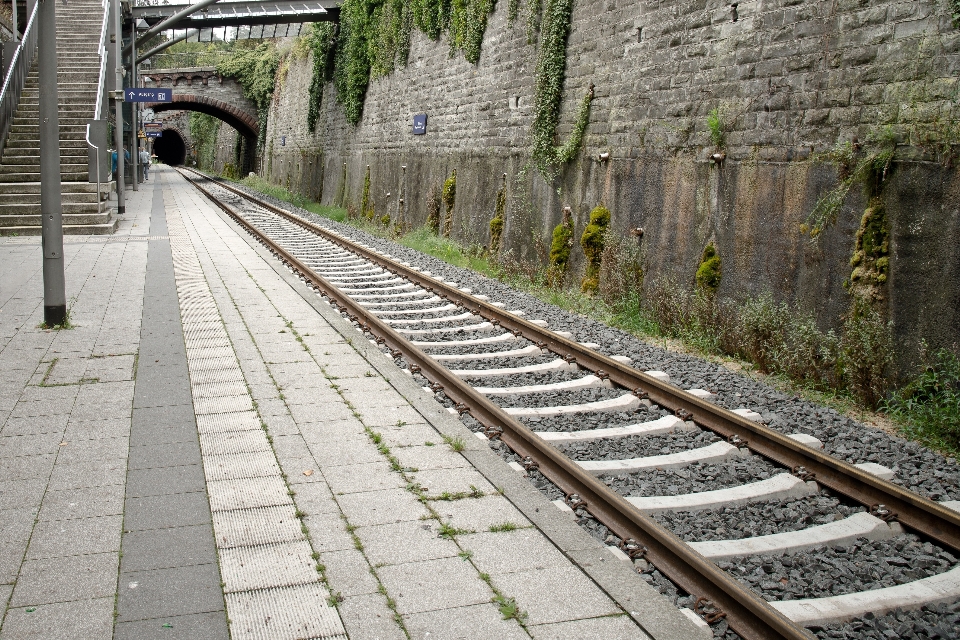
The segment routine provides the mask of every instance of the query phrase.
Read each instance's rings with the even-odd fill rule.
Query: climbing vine
[[[540,28],[540,44],[536,72],[534,114],[532,129],[533,148],[532,155],[535,166],[546,179],[552,177],[555,167],[573,159],[580,151],[594,93],[593,84],[581,101],[574,127],[567,142],[560,146],[555,146],[556,133],[560,118],[566,63],[566,45],[571,23],[573,0],[547,0]],[[528,37],[532,28],[528,21]]]
[[[199,169],[208,170],[213,169],[215,161],[216,147],[216,141],[222,121],[214,116],[198,112],[191,112],[189,120],[190,135],[193,140],[197,156],[197,161]]]
[[[475,65],[479,60],[483,36],[486,28],[488,16],[494,9],[494,0],[452,0],[450,32],[451,57],[459,50],[462,51],[466,60]]]
[[[313,64],[308,103],[307,124],[310,131],[315,132],[322,104],[324,84],[333,78],[333,53],[335,44],[336,24],[329,22],[312,23],[310,34],[306,37],[312,57]]]
[[[253,48],[239,48],[234,50],[233,55],[220,61],[217,65],[217,71],[220,75],[233,78],[240,84],[244,96],[254,102],[257,107],[260,126],[258,142],[258,149],[262,149],[266,136],[268,111],[273,97],[279,63],[279,56],[274,45],[267,43],[262,43]]]

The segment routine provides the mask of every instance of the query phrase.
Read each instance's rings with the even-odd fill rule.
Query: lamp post
[[[57,71],[56,13],[55,0],[40,0],[38,15],[38,39],[40,171],[41,175],[41,226],[43,262],[44,322],[48,327],[63,325],[67,317],[64,266],[60,160]]]

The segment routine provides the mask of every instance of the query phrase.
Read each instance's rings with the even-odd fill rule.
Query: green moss
[[[696,282],[699,288],[710,293],[714,292],[718,289],[721,282],[722,273],[721,266],[721,259],[712,243],[710,243],[704,249],[700,264],[696,273]]]
[[[506,187],[504,184],[497,193],[495,216],[489,223],[490,233],[490,241],[489,248],[490,252],[495,254],[500,252],[502,241],[502,235],[505,219],[506,193]]]
[[[548,280],[552,286],[559,286],[563,280],[573,244],[574,226],[571,213],[569,208],[564,208],[562,221],[553,229],[549,259]]]
[[[380,222],[384,227],[388,227],[391,221],[391,218],[389,214],[384,214],[384,215],[380,217]]]
[[[443,224],[443,235],[449,237],[452,228],[453,220],[453,212],[456,196],[456,169],[454,169],[443,185],[441,197],[445,212]]]
[[[360,207],[360,215],[372,220],[373,214],[372,204],[370,200],[370,187],[371,183],[370,176],[370,166],[368,165],[366,169]]]
[[[857,234],[855,250],[851,262],[853,269],[850,276],[850,291],[856,301],[861,301],[873,306],[883,300],[882,285],[887,281],[890,263],[889,250],[889,235],[884,204],[878,196],[870,200],[870,205],[863,214]]]
[[[586,293],[592,293],[597,289],[606,232],[611,219],[610,211],[602,204],[594,208],[591,212],[589,222],[580,239],[581,246],[587,259],[586,273],[581,285],[581,290]]]

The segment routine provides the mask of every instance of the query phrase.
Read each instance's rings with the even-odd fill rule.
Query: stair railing
[[[101,210],[100,208],[102,203],[101,196],[101,182],[100,161],[101,149],[92,143],[90,137],[90,126],[89,122],[86,126],[86,142],[90,148],[94,149],[96,158],[97,191],[97,207],[98,214]]]
[[[103,99],[105,91],[106,69],[108,55],[107,48],[107,43],[110,11],[109,10],[109,0],[102,0],[103,11],[104,15],[102,24],[98,51],[100,58],[100,64],[97,91],[96,103],[93,118],[99,120],[105,119],[107,115],[104,111],[104,103]]]
[[[37,13],[40,3],[35,3],[32,11],[28,19],[26,28],[10,63],[0,94],[0,158],[1,158],[26,81],[27,76],[32,66],[37,53],[38,31]]]

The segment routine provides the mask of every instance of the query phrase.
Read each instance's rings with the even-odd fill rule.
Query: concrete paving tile
[[[216,512],[212,514],[218,549],[244,546],[263,545],[304,540],[305,536],[301,528],[301,522],[295,515],[295,508],[291,505],[285,505]]]
[[[18,607],[99,598],[113,597],[116,589],[118,558],[117,553],[97,553],[86,555],[76,555],[68,557],[26,560],[23,564],[13,595],[11,606]]]
[[[337,606],[341,619],[349,637],[354,638],[375,638],[379,640],[407,640],[407,636],[396,622],[393,611],[387,605],[387,599],[379,593],[370,593],[354,596],[349,596]]]
[[[39,434],[62,433],[66,427],[69,417],[69,412],[53,416],[31,417],[8,417],[0,432],[1,436],[27,436]]]
[[[299,430],[308,445],[317,444],[332,445],[349,440],[360,440],[366,442],[370,442],[362,423],[354,417],[341,420],[336,420],[324,423],[318,423],[303,425]]]
[[[350,523],[355,526],[367,526],[414,520],[418,520],[429,513],[414,495],[404,489],[397,488],[377,491],[347,494],[337,497],[337,502]]]
[[[88,487],[53,491],[49,491],[44,494],[38,520],[44,521],[99,517],[104,516],[119,515],[123,513],[124,491],[124,485],[117,484],[98,487]]]
[[[321,553],[318,562],[324,566],[324,573],[331,592],[347,597],[378,592],[379,583],[372,573],[370,565],[362,552],[355,549],[345,549],[345,550]]]
[[[117,552],[120,548],[120,539],[123,517],[118,515],[89,518],[38,522],[33,531],[27,551],[26,557],[30,559],[60,557],[82,554]]]
[[[95,461],[100,460],[126,460],[129,449],[129,442],[126,436],[111,438],[102,438],[94,440],[86,439],[71,441],[64,439],[59,447],[59,455],[57,459],[57,464],[69,464]]]
[[[20,569],[34,523],[34,513],[32,509],[14,509],[0,511],[0,583],[14,582]]]
[[[36,400],[32,402],[27,402],[19,401],[10,413],[10,418],[34,418],[42,416],[58,416],[73,413],[74,401],[72,400],[56,400],[52,401],[40,400]]]
[[[312,550],[308,542],[305,540],[297,542],[227,549],[221,549],[219,555],[222,579],[225,583],[225,593],[312,583],[318,582],[319,576],[316,565],[311,556]]]
[[[212,563],[217,562],[217,558],[212,529],[210,524],[188,526],[126,532],[123,537],[123,555],[120,569],[122,573]]]
[[[505,596],[515,598],[521,610],[528,614],[527,624],[534,625],[610,615],[621,613],[620,609],[588,578],[577,568],[569,564],[563,567],[553,567],[500,574],[492,577],[492,582]]]
[[[118,623],[114,630],[113,640],[142,640],[146,638],[162,637],[167,640],[193,640],[201,638],[205,640],[229,640],[229,635],[225,612],[221,610],[210,613],[163,617],[146,620],[123,622]]]
[[[313,515],[308,515],[302,520],[308,529],[313,547],[319,553],[334,551],[340,551],[355,548],[355,544],[347,529],[347,525],[339,513],[326,512]]]
[[[460,500],[444,501],[438,500],[431,502],[431,506],[439,514],[442,521],[454,528],[481,532],[489,530],[491,526],[509,523],[525,526],[529,524],[525,516],[504,497],[498,494],[494,494],[475,499],[468,498]]]
[[[117,604],[118,615],[117,622],[221,611],[224,606],[218,567],[215,563],[120,574]]]
[[[158,381],[151,381],[138,378],[138,388],[132,404],[134,409],[163,407],[190,403],[192,399],[191,388],[184,371],[183,378],[166,379]]]
[[[450,493],[472,492],[478,490],[486,494],[494,493],[495,489],[481,474],[472,468],[465,468],[437,469],[421,469],[411,475],[431,497],[439,496],[445,492]]]
[[[593,618],[532,626],[527,628],[536,640],[566,640],[570,638],[604,638],[604,640],[646,640],[651,637],[643,632],[632,620],[628,615]]]
[[[249,411],[253,410],[252,398],[245,393],[244,395],[210,398],[194,398],[194,404],[196,415],[229,413]]]
[[[280,468],[272,451],[259,451],[236,454],[228,454],[204,457],[203,462],[204,473],[208,481],[214,481],[244,478],[273,477],[280,475]]]
[[[85,376],[88,362],[88,358],[78,357],[62,357],[57,359],[52,368],[48,370],[46,377],[46,384],[54,385],[59,384],[78,384]]]
[[[298,487],[304,484],[325,483],[325,477],[319,473],[320,469],[313,457],[312,456],[305,458],[280,458],[281,470],[286,474],[288,483],[294,488]]]
[[[516,640],[529,639],[529,636],[514,619],[504,620],[495,604],[487,603],[476,605],[418,613],[404,616],[404,622],[412,640]],[[572,635],[565,638],[597,638],[605,636]]]
[[[69,442],[75,442],[81,440],[121,437],[128,437],[131,432],[131,420],[127,418],[120,419],[83,421],[71,421],[67,424],[63,433],[63,439]]]
[[[78,421],[87,420],[107,419],[118,418],[130,418],[132,411],[132,393],[130,396],[102,401],[91,401],[87,403],[82,403],[78,401],[71,411],[71,418]],[[98,385],[83,385],[86,386],[100,386]]]
[[[127,476],[127,496],[132,497],[142,497],[154,495],[162,495],[200,491],[205,490],[205,483],[202,465],[198,464],[148,469],[130,470]]]
[[[295,435],[300,434],[301,429],[289,414],[285,415],[277,415],[263,416],[263,421],[266,425],[269,432],[273,437],[285,435]]]
[[[22,508],[33,509],[39,504],[48,483],[45,479],[32,479],[4,482],[2,491],[0,491],[0,509],[15,509]]]
[[[82,600],[43,605],[28,613],[24,607],[9,609],[0,634],[0,640],[17,640],[25,638],[42,638],[46,640],[75,640],[79,638],[108,638],[112,636],[114,600],[112,596],[93,600]]]
[[[400,447],[422,446],[431,441],[435,445],[442,443],[442,437],[433,427],[427,424],[405,424],[399,427],[395,425],[387,426],[375,426],[370,428],[382,436],[385,443],[393,449]]]
[[[4,482],[35,478],[48,478],[57,455],[53,453],[41,454],[0,459],[0,482]]]
[[[466,467],[470,466],[466,459],[458,453],[452,450],[450,446],[440,441],[431,446],[420,446],[398,447],[392,450],[393,455],[397,457],[403,467],[423,469],[446,469]]]
[[[559,550],[535,528],[501,532],[479,532],[475,534],[458,536],[458,541],[461,546],[473,552],[473,561],[479,571],[495,576],[506,573],[551,567],[569,566],[569,562]]]
[[[330,606],[327,601],[329,593],[321,583],[226,594],[226,600],[229,613],[231,634],[233,638],[324,638],[346,640],[346,635],[336,609]]]
[[[267,400],[262,402],[258,402],[258,406],[257,410],[261,416],[265,417],[278,415],[283,416],[288,416],[289,412],[285,403],[282,400],[277,399],[273,400]]]
[[[0,584],[0,606],[6,609],[8,603],[13,590],[14,584]]]
[[[360,405],[359,409],[363,423],[371,428],[397,426],[398,422],[402,422],[408,425],[415,424],[425,424],[426,420],[417,410],[407,404],[406,400],[403,400],[401,405],[391,407],[368,405],[364,403]]]
[[[31,456],[56,453],[62,439],[60,433],[55,432],[51,433],[41,433],[34,435],[0,436],[0,460],[24,456]]]
[[[405,482],[399,474],[391,470],[389,463],[384,461],[353,465],[348,473],[337,473],[325,474],[328,484],[335,495],[339,495],[360,492],[368,492],[405,486]]]
[[[453,541],[439,536],[440,524],[434,520],[418,520],[356,528],[355,533],[363,543],[364,552],[371,564],[375,566],[392,565],[456,556],[460,550]]]
[[[201,450],[207,455],[219,455],[259,451],[270,451],[270,446],[262,430],[255,431],[237,431],[233,432],[201,434],[200,439]]]
[[[124,483],[126,474],[126,460],[101,460],[99,461],[55,465],[49,481],[48,490],[54,490],[101,486]]]
[[[309,445],[309,451],[320,466],[325,469],[347,465],[351,466],[372,463],[383,463],[384,457],[365,434],[363,438],[329,441],[321,443],[314,442]]]
[[[346,404],[341,401],[334,401],[324,404],[288,405],[289,412],[295,422],[302,427],[309,425],[332,421],[344,420],[353,417],[353,412]]]
[[[409,614],[489,602],[493,594],[488,586],[481,580],[472,565],[458,557],[452,557],[383,567],[378,570],[378,574],[388,593],[395,600],[398,613]]]
[[[142,497],[128,497],[125,503],[124,530],[131,531],[186,526],[200,524],[209,524],[212,520],[206,490],[176,494]]]
[[[213,414],[196,416],[196,429],[200,434],[215,433],[225,433],[237,431],[263,430],[259,414],[254,411],[245,411],[244,412]],[[191,416],[193,416],[192,407],[191,408]]]
[[[340,508],[329,489],[324,482],[298,484],[294,489],[295,493],[294,500],[298,509],[309,515],[314,515],[322,513],[340,513]]]
[[[145,427],[149,429],[155,429],[163,427],[176,427],[186,424],[193,425],[197,423],[192,403],[186,403],[161,407],[142,408],[134,412],[132,425],[134,429]]]
[[[287,435],[277,436],[273,438],[272,447],[278,458],[300,458],[311,457],[311,453],[301,435]]]
[[[128,469],[133,470],[148,469],[184,465],[199,464],[201,460],[200,451],[195,440],[193,441],[135,446],[129,447]]]
[[[207,484],[207,492],[210,498],[210,506],[213,511],[222,511],[292,504],[292,498],[288,493],[288,489],[280,477],[241,478],[218,481],[212,481]]]

